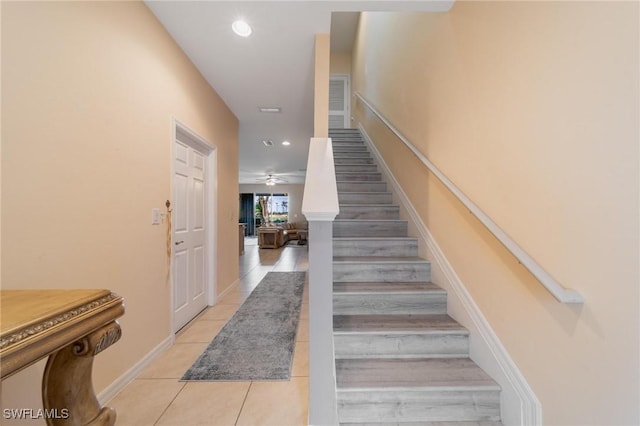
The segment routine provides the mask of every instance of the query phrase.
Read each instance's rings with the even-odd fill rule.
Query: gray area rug
[[[203,353],[182,377],[181,381],[243,381],[262,380],[266,381],[289,380],[297,329],[299,320],[305,276],[305,272],[269,272],[209,345]]]

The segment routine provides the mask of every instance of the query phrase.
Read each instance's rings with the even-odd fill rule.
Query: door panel
[[[350,126],[349,97],[349,79],[348,75],[330,75],[329,96],[329,128],[347,128]]]
[[[177,282],[188,282],[188,253],[183,250],[181,251],[176,251],[174,263],[174,280]],[[176,310],[183,309],[187,304],[187,286],[174,286],[174,305]]]
[[[205,244],[206,232],[206,210],[205,154],[195,147],[177,140],[175,144],[174,177],[173,232],[174,272],[173,276],[174,296],[174,330],[178,330],[185,325],[206,307],[206,248]]]
[[[204,275],[205,261],[205,252],[204,247],[195,247],[194,250],[194,258],[195,266],[194,270],[195,274],[193,282],[194,286],[192,294],[194,299],[197,299],[205,293],[205,279]]]
[[[204,209],[204,182],[197,178],[193,180],[194,214],[193,229],[199,231],[205,230],[204,229],[205,214]]]

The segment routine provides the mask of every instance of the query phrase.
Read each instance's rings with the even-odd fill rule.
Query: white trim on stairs
[[[420,242],[426,249],[428,259],[432,261],[432,274],[442,278],[443,282],[434,282],[448,291],[448,313],[469,330],[470,336],[470,357],[495,380],[499,383],[502,389],[501,398],[502,421],[504,425],[542,426],[542,407],[534,393],[474,301],[401,187],[370,138],[363,126],[359,124],[359,128],[367,145],[374,156],[391,189],[411,223],[417,231]]]

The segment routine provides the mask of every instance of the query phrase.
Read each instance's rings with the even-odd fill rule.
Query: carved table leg
[[[121,335],[119,323],[115,321],[108,324],[79,340],[63,348],[49,357],[43,377],[43,399],[44,409],[49,413],[46,417],[48,425],[82,426],[86,425],[99,426],[113,426],[116,418],[115,410],[109,407],[101,408],[94,391],[92,381],[92,373],[93,357],[117,341]]]

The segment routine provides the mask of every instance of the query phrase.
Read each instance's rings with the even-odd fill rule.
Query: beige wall
[[[287,193],[289,196],[289,222],[296,223],[306,222],[306,218],[302,214],[301,210],[304,188],[304,184],[279,184],[273,187],[269,187],[263,184],[240,184],[239,189],[240,193]]]
[[[330,74],[351,74],[351,70],[352,56],[350,52],[349,53],[339,52],[341,53],[332,52],[330,56]]]
[[[170,335],[170,288],[165,251],[165,226],[151,226],[151,208],[164,208],[165,200],[171,199],[172,118],[178,120],[217,146],[217,242],[219,246],[216,276],[219,293],[238,279],[237,249],[228,246],[237,244],[238,121],[142,2],[70,2],[58,3],[2,2],[2,230],[2,288],[108,288],[125,297],[126,313],[122,320],[123,338],[111,349],[97,357],[93,383],[99,393]],[[11,379],[14,387],[27,380],[28,370]],[[15,391],[4,385],[3,399]]]
[[[315,39],[314,91],[314,137],[328,137],[328,119],[329,97],[330,49],[330,38],[329,34],[316,34]]]
[[[353,56],[352,80],[356,89],[381,110],[438,167],[562,284],[580,291],[587,300],[583,306],[561,305],[526,271],[380,123],[359,104],[352,106],[448,259],[542,403],[544,425],[639,424],[639,244],[638,240],[639,152],[638,3],[580,2],[457,2],[448,14],[363,14]]]

